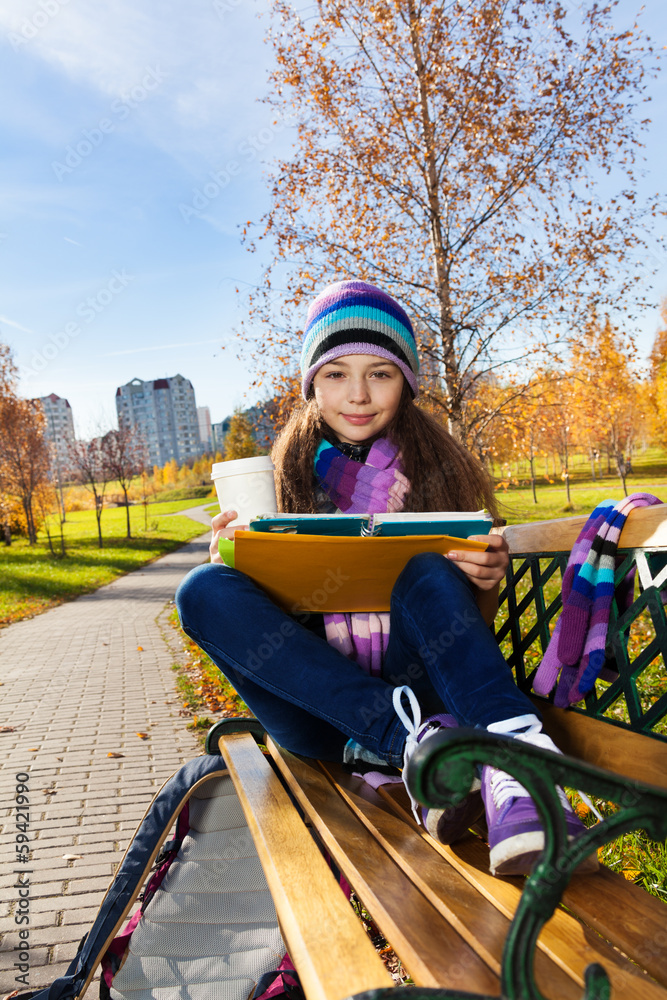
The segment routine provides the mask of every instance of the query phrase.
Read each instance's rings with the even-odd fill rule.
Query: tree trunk
[[[592,479],[594,483],[596,481],[595,462],[595,456],[592,447],[589,451],[591,467],[592,475]]]
[[[55,552],[48,524],[45,519],[44,526],[47,534],[47,538],[50,551],[53,556],[55,556]]]
[[[531,484],[533,499],[535,504],[539,503],[538,502],[536,494],[536,481],[535,476],[534,457],[535,456],[531,455],[530,460],[530,464]]]
[[[126,536],[129,540],[132,536],[131,535],[130,518],[129,507],[128,492],[126,487],[122,487],[125,499],[126,517],[126,522],[127,532]]]
[[[615,460],[618,474],[621,480],[624,493],[624,496],[628,497],[628,493],[626,483],[627,468],[623,453],[616,451],[615,454]]]
[[[104,548],[101,529],[101,525],[102,509],[101,505],[97,503],[97,497],[96,500],[96,516],[98,532],[98,548]]]
[[[36,543],[36,533],[34,524],[34,520],[32,512],[31,499],[25,496],[22,501],[26,520],[26,525],[30,547]]]
[[[456,355],[447,263],[448,257],[443,236],[442,217],[439,195],[439,179],[434,126],[428,102],[428,89],[430,84],[422,55],[418,27],[420,18],[411,0],[408,5],[410,24],[410,33],[419,97],[423,140],[422,147],[425,161],[430,233],[433,252],[433,265],[440,308],[440,345],[444,370],[448,427],[450,434],[461,442],[464,436],[460,374]]]

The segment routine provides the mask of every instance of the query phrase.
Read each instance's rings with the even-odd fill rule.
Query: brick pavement
[[[45,985],[64,972],[91,923],[116,868],[153,794],[176,768],[199,752],[195,737],[185,729],[187,720],[180,716],[172,663],[181,656],[180,639],[167,620],[176,585],[189,569],[207,559],[208,536],[202,536],[181,549],[90,594],[0,631],[0,725],[15,728],[0,735],[0,997],[15,987],[19,927],[30,930],[30,989]],[[17,773],[29,772],[30,823],[28,830],[32,855],[29,867],[15,864],[17,831],[14,799]],[[29,925],[17,925],[19,894],[15,869],[30,868]],[[203,523],[211,523],[199,508],[191,514]],[[124,754],[110,759],[109,752]],[[98,991],[91,986],[89,999]]]

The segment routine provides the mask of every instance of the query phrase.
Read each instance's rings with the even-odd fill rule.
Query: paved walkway
[[[0,996],[24,985],[15,982],[19,930],[29,928],[30,961],[29,986],[37,989],[63,974],[92,922],[117,865],[156,790],[177,767],[200,752],[195,737],[185,729],[188,720],[180,715],[172,665],[181,653],[180,639],[167,621],[176,586],[187,571],[208,558],[208,533],[169,555],[90,594],[0,631],[0,974]],[[33,859],[28,867],[16,863],[17,838],[21,838],[15,810],[16,774],[29,773],[29,841]],[[18,925],[20,894],[15,869],[30,868],[29,924]],[[210,524],[209,517],[196,507],[194,518]]]

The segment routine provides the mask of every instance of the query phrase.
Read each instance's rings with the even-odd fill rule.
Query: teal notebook
[[[261,515],[251,521],[249,527],[251,531],[323,535],[391,537],[410,535],[446,535],[463,538],[480,534],[488,534],[493,524],[493,519],[485,510],[474,512],[432,512],[358,515],[338,514]]]

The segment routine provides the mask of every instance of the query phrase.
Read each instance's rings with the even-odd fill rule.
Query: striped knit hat
[[[415,397],[419,393],[418,382],[419,362],[412,325],[406,313],[396,301],[378,288],[363,281],[348,280],[335,283],[325,288],[312,303],[308,312],[301,358],[302,384],[303,397],[307,398],[314,374],[325,364],[342,356],[352,354],[371,354],[390,360],[400,368]]]

